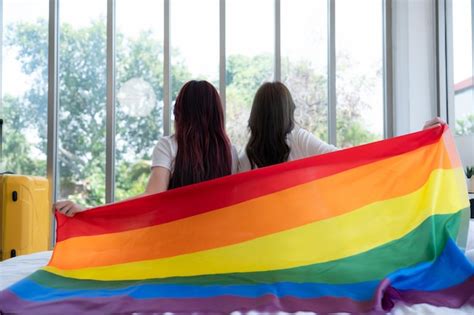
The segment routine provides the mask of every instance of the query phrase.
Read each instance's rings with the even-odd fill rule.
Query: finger
[[[441,124],[440,123],[436,123],[434,124],[429,125],[425,128],[432,129],[430,128],[435,128],[441,126]]]
[[[71,207],[71,209],[69,209],[66,215],[69,217],[72,217],[76,215],[77,213],[77,209],[75,207]]]
[[[63,205],[58,209],[63,210],[65,210],[63,211],[67,210],[67,209],[72,207],[72,205],[70,204],[65,204]]]
[[[62,212],[65,216],[70,217],[71,217],[72,208],[73,207],[69,208]]]
[[[59,213],[63,215],[67,215],[67,211],[60,211],[58,210]]]
[[[65,214],[73,208],[73,205],[68,205],[64,206],[61,210],[59,210],[60,212]]]
[[[79,209],[77,205],[75,205],[71,207],[70,212],[71,214],[75,214],[79,212]]]
[[[59,210],[60,209],[65,205],[64,202],[55,202],[53,206],[54,208]]]
[[[58,209],[62,209],[66,207],[71,205],[72,203],[69,201],[62,201],[64,202],[59,202],[56,204],[56,208]]]

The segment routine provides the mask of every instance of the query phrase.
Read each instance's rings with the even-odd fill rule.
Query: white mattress
[[[52,253],[51,251],[42,252],[13,258],[0,263],[0,291],[12,284],[27,276],[48,263]],[[397,315],[413,315],[424,314],[443,315],[447,314],[454,315],[470,315],[474,314],[474,307],[466,306],[460,309],[453,309],[441,307],[437,307],[426,304],[406,305],[398,302],[390,314]],[[471,220],[470,223],[468,240],[466,248],[466,255],[474,264],[474,220]]]
[[[7,287],[16,282],[29,275],[40,268],[44,266],[48,263],[52,253],[52,251],[44,251],[46,252],[41,252],[22,256],[18,256],[4,261],[0,263],[0,291]]]

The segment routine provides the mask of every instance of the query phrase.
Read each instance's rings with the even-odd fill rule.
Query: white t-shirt
[[[177,153],[178,147],[177,142],[174,135],[162,137],[155,146],[153,152],[152,157],[152,161],[151,168],[159,166],[163,167],[169,170],[173,174],[175,160]],[[232,174],[237,173],[238,169],[238,157],[237,152],[234,146],[232,144],[231,148],[232,162]]]
[[[338,150],[338,148],[323,141],[315,137],[313,134],[306,130],[298,127],[295,127],[287,136],[286,142],[290,148],[290,152],[289,154],[288,161],[296,160],[316,155],[332,152]],[[247,171],[251,169],[251,165],[246,153],[244,149],[239,158],[239,172]]]

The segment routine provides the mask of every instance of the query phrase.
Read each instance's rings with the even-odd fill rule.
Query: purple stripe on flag
[[[381,283],[380,290],[376,296],[375,300],[362,302],[344,298],[324,297],[320,298],[304,299],[289,296],[278,298],[272,295],[267,295],[257,298],[245,298],[234,296],[225,296],[197,299],[136,299],[126,296],[120,296],[108,298],[79,298],[48,302],[35,302],[22,300],[8,289],[0,292],[0,299],[4,302],[0,307],[0,311],[4,313],[26,313],[45,314],[62,313],[66,314],[75,313],[101,314],[106,313],[157,312],[177,312],[210,313],[220,312],[228,313],[234,311],[248,311],[253,310],[263,312],[269,312],[284,311],[288,312],[305,311],[312,311],[321,313],[332,312],[348,312],[352,313],[373,312],[382,308],[386,311],[390,310],[397,302],[403,302],[407,304],[428,303],[433,305],[454,308],[458,308],[464,305],[474,305],[474,276],[459,285],[438,291],[399,291],[391,287],[388,282]]]
[[[332,312],[337,311],[354,313],[365,312],[372,310],[373,301],[356,301],[346,298],[327,297],[310,299],[302,299],[289,296],[281,298],[270,295],[266,295],[259,298],[245,298],[234,296],[226,296],[197,299],[134,299],[127,296],[119,296],[111,298],[92,298],[68,299],[63,301],[45,302],[33,302],[21,300],[8,289],[0,293],[0,299],[7,302],[0,307],[3,312],[27,313],[32,312],[37,314],[70,313],[85,313],[92,314],[146,312],[179,312],[228,313],[234,311],[248,311],[253,310],[263,312],[285,311],[290,312],[303,311]]]

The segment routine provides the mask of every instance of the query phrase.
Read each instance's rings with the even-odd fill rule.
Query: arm
[[[332,152],[338,150],[338,148],[319,139],[312,134],[308,130],[300,129],[298,133],[298,138],[297,140],[298,146],[301,151],[302,157],[306,157]]]
[[[139,196],[144,196],[154,194],[165,191],[168,189],[171,174],[169,169],[162,167],[152,167],[151,174],[147,186],[144,193]]]

